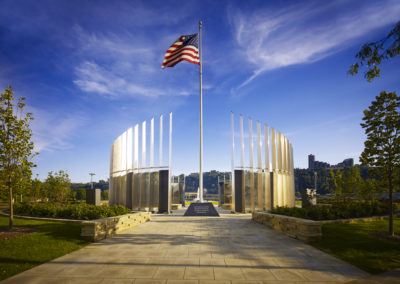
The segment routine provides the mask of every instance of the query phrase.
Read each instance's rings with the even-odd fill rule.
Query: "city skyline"
[[[111,145],[120,134],[135,124],[173,112],[173,138],[172,175],[198,172],[198,66],[183,62],[172,68],[160,69],[165,51],[180,35],[197,33],[199,20],[203,21],[203,56],[204,170],[230,171],[230,112],[261,122],[280,131],[289,139],[293,146],[295,168],[308,168],[307,155],[312,153],[322,161],[335,164],[352,157],[357,164],[366,137],[361,126],[363,111],[382,90],[399,92],[400,80],[398,67],[400,58],[394,58],[382,64],[381,76],[369,84],[362,75],[346,76],[350,65],[356,61],[355,55],[364,43],[378,40],[387,35],[399,19],[400,5],[399,1],[334,1],[327,3],[319,1],[281,1],[277,3],[273,1],[182,1],[179,5],[163,1],[95,1],[13,1],[5,0],[0,13],[0,40],[4,44],[0,45],[0,86],[2,94],[7,85],[12,85],[16,96],[26,96],[28,109],[36,120],[32,123],[33,139],[39,155],[33,160],[37,165],[33,172],[45,180],[48,171],[66,170],[74,183],[90,181],[89,173],[96,173],[97,180],[108,180]]]

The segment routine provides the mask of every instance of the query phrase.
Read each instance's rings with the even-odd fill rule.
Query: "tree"
[[[109,190],[102,190],[101,193],[101,199],[104,200],[108,200],[109,198]]]
[[[38,153],[33,152],[34,144],[31,140],[32,134],[29,123],[33,120],[31,112],[24,113],[25,104],[25,97],[20,97],[16,102],[11,86],[8,86],[5,91],[0,97],[0,173],[3,183],[2,187],[7,189],[9,194],[9,205],[10,209],[9,228],[11,231],[13,224],[13,189],[18,190],[31,176],[31,168],[35,166],[31,159]]]
[[[376,77],[380,77],[380,69],[378,66],[381,64],[382,60],[387,60],[396,56],[400,54],[400,20],[385,38],[382,39],[375,42],[368,43],[363,45],[361,49],[356,55],[359,61],[351,65],[348,74],[353,75],[357,74],[359,70],[360,66],[367,66],[368,70],[364,73],[364,77],[370,82]]]
[[[341,202],[345,200],[344,195],[344,186],[343,173],[339,170],[341,169],[337,169],[336,172],[331,168],[330,171],[330,176],[327,180],[327,185],[329,189],[334,195],[337,203]]]
[[[399,111],[400,103],[400,97],[394,92],[387,93],[383,90],[373,103],[364,112],[363,123],[360,124],[365,130],[367,137],[364,150],[361,155],[360,160],[362,164],[373,167],[373,169],[380,177],[379,181],[381,186],[388,189],[389,193],[389,234],[394,236],[393,221],[393,191],[395,187],[395,183],[396,173],[399,168],[400,162],[400,115]]]
[[[377,194],[378,184],[376,179],[371,178],[367,178],[361,185],[358,190],[357,194],[360,199],[363,200],[368,201],[372,204],[375,200]]]
[[[86,200],[86,189],[82,188],[80,188],[76,190],[76,199],[79,200]]]
[[[44,199],[45,195],[43,191],[43,185],[41,181],[39,180],[38,176],[38,174],[34,180],[32,180],[32,181],[29,193],[30,200],[36,202],[41,199]]]
[[[48,198],[52,201],[57,202],[65,202],[69,196],[70,194],[70,186],[71,182],[67,173],[61,170],[58,173],[56,172],[53,173],[52,171],[48,173],[48,176],[45,181],[44,185],[46,189]]]
[[[350,168],[346,168],[344,173],[344,177],[343,181],[344,185],[344,189],[343,193],[346,200],[353,199],[360,191],[364,184],[364,181],[361,176],[359,167],[357,165]]]
[[[77,200],[77,191],[72,189],[70,191],[69,199],[76,200]]]

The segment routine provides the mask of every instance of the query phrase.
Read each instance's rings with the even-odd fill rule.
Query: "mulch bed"
[[[0,241],[12,239],[20,237],[39,231],[39,229],[35,227],[13,227],[13,228],[11,231],[6,228],[1,228],[0,231]]]
[[[370,231],[369,234],[378,238],[384,240],[392,242],[400,242],[400,235],[396,235],[396,233],[394,236],[390,236],[388,232],[376,231]]]

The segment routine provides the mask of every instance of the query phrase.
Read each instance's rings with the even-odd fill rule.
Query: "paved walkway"
[[[223,215],[216,217],[153,216],[153,221],[141,225],[113,238],[96,243],[5,280],[1,283],[131,283],[139,284],[146,283],[181,283],[194,284],[213,283],[218,284],[263,283],[342,283],[366,276],[366,273],[342,261],[328,255],[303,243],[251,221],[250,215]]]

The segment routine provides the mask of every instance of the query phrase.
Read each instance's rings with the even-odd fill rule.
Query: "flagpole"
[[[201,33],[202,23],[203,22],[199,21],[199,63],[200,89],[200,140],[200,148],[199,152],[200,156],[199,173],[199,178],[200,198],[200,202],[203,202],[203,163],[202,165],[203,159],[203,139],[202,118],[202,61],[201,40]]]

